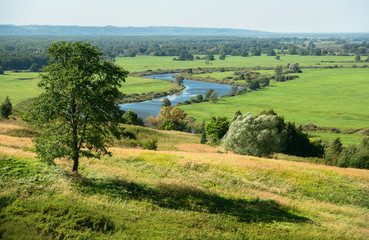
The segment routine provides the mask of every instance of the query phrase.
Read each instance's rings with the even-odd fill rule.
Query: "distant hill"
[[[163,35],[196,36],[231,36],[264,37],[278,35],[275,33],[259,31],[255,30],[224,28],[205,28],[183,27],[167,27],[163,26],[157,27],[126,27],[106,26],[102,27],[96,26],[62,26],[40,25],[24,25],[20,26],[12,25],[0,25],[0,34],[5,35],[101,35],[105,36],[110,35],[141,35],[145,36],[154,35]]]

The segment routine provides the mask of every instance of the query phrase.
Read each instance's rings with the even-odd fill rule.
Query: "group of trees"
[[[320,48],[314,43],[320,41],[320,39],[297,38],[269,38],[223,37],[171,37],[139,37],[127,36],[123,37],[119,36],[70,36],[60,37],[57,37],[68,41],[75,41],[79,40],[91,42],[92,44],[97,45],[107,58],[113,61],[115,57],[119,56],[134,57],[138,55],[165,56],[174,56],[175,60],[184,61],[189,61],[194,60],[194,55],[205,55],[208,61],[215,60],[210,56],[220,55],[219,59],[224,60],[227,55],[247,57],[250,56],[259,56],[263,54],[270,56],[276,56],[276,54],[307,55],[341,55],[354,54],[363,56],[369,54],[369,45],[367,42],[355,43],[349,43],[341,38],[325,39],[332,41],[340,41],[340,43],[345,43],[342,48],[332,44],[325,45],[319,44]],[[47,54],[47,47],[57,39],[52,36],[0,36],[0,65],[6,70],[28,70],[34,62],[41,68],[47,65],[48,58]]]
[[[274,153],[282,152],[286,154],[307,157],[322,157],[324,154],[324,148],[321,142],[309,138],[308,134],[304,133],[300,127],[296,127],[294,123],[289,122],[285,124],[284,118],[277,115],[273,110],[268,109],[261,112],[256,116],[252,116],[251,113],[243,114],[239,111],[236,112],[234,117],[230,123],[226,117],[211,117],[211,119],[205,126],[206,134],[212,138],[213,143],[221,142],[224,149],[239,154],[244,154],[262,157],[267,157]],[[204,142],[203,137],[201,142]]]
[[[325,152],[325,158],[326,164],[341,167],[349,167],[356,168],[369,169],[369,138],[367,137],[362,139],[360,146],[353,146],[343,147],[343,146],[339,138],[336,138],[328,147]]]
[[[186,118],[187,114],[181,109],[176,107],[167,106],[163,106],[160,111],[160,113],[157,117],[150,116],[145,120],[148,125],[157,129],[168,130],[174,130],[183,131],[187,130],[187,125]]]

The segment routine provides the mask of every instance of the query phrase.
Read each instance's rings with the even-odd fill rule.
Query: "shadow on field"
[[[150,187],[146,185],[120,180],[102,180],[81,178],[76,183],[76,188],[83,193],[88,195],[101,194],[109,197],[129,200],[130,199],[149,202],[161,207],[180,210],[204,212],[216,214],[224,214],[237,217],[239,221],[248,222],[271,222],[275,221],[294,222],[307,222],[311,220],[288,212],[289,209],[281,206],[273,200],[262,200],[256,199],[252,200],[234,199],[226,198],[197,189],[192,187],[175,185],[163,184],[155,188]]]

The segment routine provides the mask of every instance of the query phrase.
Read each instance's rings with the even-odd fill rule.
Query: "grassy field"
[[[182,139],[182,143],[172,142],[172,146],[163,146],[163,149],[179,149],[180,151],[167,150],[153,151],[139,149],[115,147],[111,148],[113,157],[105,157],[100,160],[82,158],[78,175],[70,173],[71,162],[66,159],[56,160],[57,166],[47,166],[35,158],[32,144],[23,125],[7,122],[0,122],[0,233],[2,239],[210,239],[369,239],[369,233],[369,171],[365,170],[340,168],[301,162],[259,158],[222,153],[218,153],[216,148],[193,143],[200,136],[175,132],[157,132],[145,133],[159,138],[159,143],[170,134]]]
[[[225,71],[223,72],[215,72],[200,74],[195,74],[192,76],[199,77],[208,77],[215,78],[221,80],[226,77],[231,76],[233,76],[235,71]],[[251,72],[258,72],[262,75],[275,75],[275,74],[274,70],[254,70]]]
[[[23,101],[37,96],[41,93],[41,89],[37,85],[38,81],[40,80],[39,73],[27,72],[21,72],[17,73],[6,71],[4,75],[0,75],[0,89],[2,89],[0,92],[0,103],[4,100],[6,96],[10,97],[12,103],[15,105]],[[126,82],[122,84],[121,90],[124,94],[141,93],[155,92],[166,91],[172,88],[175,83],[155,79],[151,79],[129,76],[126,80]]]
[[[263,56],[251,57],[227,56],[226,60],[218,60],[218,56],[216,56],[216,60],[211,62],[211,65],[205,63],[205,60],[183,61],[172,61],[173,57],[140,56],[137,56],[133,58],[125,57],[116,58],[116,63],[131,72],[138,72],[140,71],[162,69],[164,70],[169,69],[179,69],[217,67],[273,67],[279,65],[284,66],[288,63],[298,62],[302,66],[332,66],[336,65],[341,66],[350,66],[355,65],[360,66],[369,64],[365,62],[358,63],[354,62],[354,56],[307,56],[289,55],[281,56],[281,60],[276,60],[274,56],[270,56],[262,55]]]
[[[217,104],[203,103],[191,105],[181,106],[188,114],[194,117],[198,120],[209,120],[211,115],[223,115],[231,118],[236,111],[240,109],[243,113],[250,112],[254,114],[266,108],[273,108],[279,115],[283,115],[287,121],[293,121],[299,124],[305,124],[312,123],[319,126],[326,127],[333,127],[345,129],[356,129],[368,127],[369,109],[369,98],[366,97],[369,91],[369,69],[321,69],[309,70],[305,69],[298,79],[285,82],[271,82],[270,86],[261,90],[252,92],[242,95],[229,98],[220,99]]]
[[[324,142],[328,142],[330,143],[332,142],[338,137],[344,146],[353,145],[359,145],[362,139],[366,136],[358,134],[340,134],[321,132],[307,132],[315,139],[320,139],[324,141]]]

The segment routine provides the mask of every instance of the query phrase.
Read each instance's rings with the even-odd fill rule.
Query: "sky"
[[[317,33],[322,32],[369,32],[369,0],[235,0],[110,0],[1,0],[0,24],[27,25],[68,25],[91,26],[104,26],[108,25],[119,26],[135,26],[139,27],[148,26],[171,26],[245,29],[284,33],[309,32]]]

